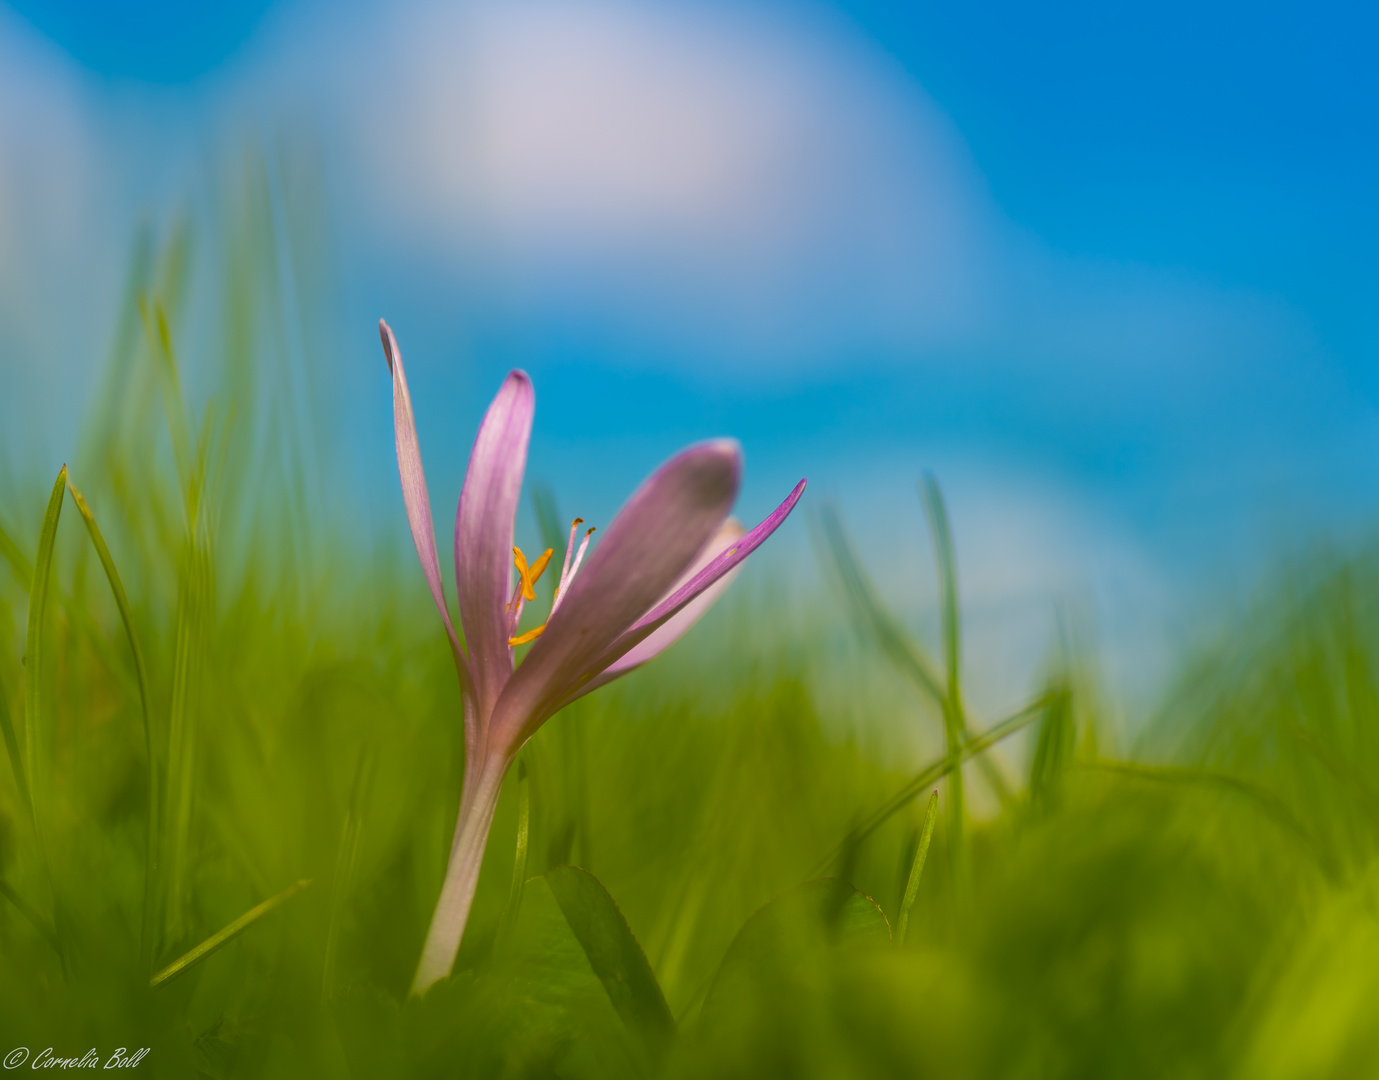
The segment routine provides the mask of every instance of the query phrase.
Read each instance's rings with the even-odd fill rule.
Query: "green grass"
[[[1379,556],[1314,561],[1264,588],[1254,606],[1189,658],[1136,745],[1121,748],[1086,669],[1055,667],[1014,716],[977,723],[965,702],[955,551],[937,482],[922,487],[938,561],[942,655],[934,661],[877,597],[835,516],[816,515],[820,576],[791,586],[749,573],[695,634],[646,669],[574,705],[536,734],[507,781],[455,975],[420,1002],[406,996],[444,870],[463,771],[459,697],[445,639],[409,551],[374,552],[333,538],[358,531],[321,493],[330,432],[316,324],[277,299],[314,297],[312,200],[288,183],[277,225],[253,162],[228,203],[213,270],[215,330],[194,335],[184,314],[191,233],[140,243],[101,390],[66,475],[26,478],[0,500],[0,698],[7,762],[0,770],[0,1055],[19,1045],[67,1056],[150,1046],[140,1069],[159,1076],[530,1076],[1355,1077],[1379,1066]],[[882,751],[874,732],[922,724],[928,767]],[[534,520],[553,529],[557,493],[535,490]],[[849,679],[866,684],[840,720]]]

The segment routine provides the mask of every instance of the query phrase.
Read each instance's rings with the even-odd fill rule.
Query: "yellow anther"
[[[525,557],[519,548],[513,547],[514,563],[521,579],[521,596],[528,601],[534,601],[536,597],[533,587],[546,568],[553,554],[552,549],[548,549],[529,567]]]
[[[513,647],[526,644],[541,636],[545,628],[544,624],[536,628],[521,635],[509,638],[509,646]]]

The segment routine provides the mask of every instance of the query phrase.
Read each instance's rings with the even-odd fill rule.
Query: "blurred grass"
[[[937,483],[923,483],[941,587],[941,661],[933,661],[869,583],[837,516],[818,516],[821,564],[840,592],[792,588],[750,574],[693,635],[652,666],[573,706],[532,739],[504,791],[456,975],[420,1003],[404,999],[444,870],[462,769],[458,694],[445,640],[411,560],[349,546],[322,470],[333,444],[326,336],[329,252],[310,161],[249,156],[200,252],[187,222],[138,237],[119,323],[70,472],[83,522],[53,514],[52,572],[42,537],[48,476],[27,478],[0,499],[0,698],[9,768],[0,770],[0,1049],[152,1047],[140,1068],[165,1076],[535,1076],[1356,1077],[1379,1068],[1379,554],[1315,560],[1279,577],[1215,644],[1198,651],[1124,759],[1083,670],[1057,667],[1006,728],[1032,726],[1023,778],[993,758],[963,691],[958,561]],[[895,682],[892,699],[853,693],[851,708],[906,702],[897,714],[865,717],[873,729],[925,723],[941,751],[929,767],[879,752],[856,724],[837,722],[837,680],[857,677],[817,630],[851,622],[871,679]],[[538,526],[560,540],[556,493],[534,490]],[[943,820],[925,860],[920,829],[936,782]],[[987,817],[965,812],[960,781],[991,794]],[[821,864],[844,880],[799,888]]]

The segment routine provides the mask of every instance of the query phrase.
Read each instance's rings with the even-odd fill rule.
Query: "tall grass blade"
[[[905,677],[909,679],[923,695],[940,708],[942,715],[948,716],[947,693],[943,680],[932,660],[881,601],[873,584],[862,568],[836,510],[826,506],[820,513],[818,519],[824,542],[859,629],[873,641]],[[1004,806],[1010,799],[1009,785],[996,764],[986,756],[976,759],[985,779]],[[960,712],[962,739],[969,739],[966,710]]]
[[[345,822],[342,829],[333,878],[322,977],[322,1002],[328,1002],[334,992],[336,963],[341,926],[345,905],[354,883],[363,831],[363,810],[371,788],[376,757],[372,745],[362,753],[356,770]]]
[[[154,974],[149,981],[150,988],[155,988],[178,976],[216,951],[245,931],[258,920],[289,900],[312,883],[304,878],[276,895],[264,901],[227,925],[221,930]]]
[[[46,808],[43,804],[44,742],[47,736],[45,720],[46,703],[44,686],[45,664],[43,632],[56,535],[65,493],[67,471],[65,463],[58,473],[44,516],[35,561],[33,582],[30,589],[26,636],[25,711],[25,768],[28,778],[32,824],[39,855],[53,899],[54,925],[65,975],[69,964],[56,888],[48,855]]]
[[[26,815],[32,824],[34,820],[34,812],[24,759],[19,744],[10,709],[7,689],[0,678],[0,733],[2,733],[19,794]]]
[[[193,469],[193,445],[185,403],[182,393],[179,369],[173,349],[170,330],[162,303],[142,296],[138,304],[148,348],[158,374],[174,456],[184,495],[188,503],[188,517],[195,516],[191,501]]]
[[[157,878],[157,841],[160,806],[159,768],[155,750],[147,669],[128,598],[112,556],[88,504],[69,476],[66,484],[82,517],[105,574],[119,613],[134,661],[143,726],[148,776],[144,895],[141,928],[141,970],[147,972],[151,967],[154,932],[154,900]]]
[[[1064,687],[1049,707],[1040,726],[1030,770],[1029,797],[1031,805],[1038,809],[1050,809],[1057,806],[1063,774],[1074,753],[1076,736],[1071,705],[1071,693]]]
[[[6,530],[0,525],[0,556],[5,559],[17,579],[26,584],[32,581],[33,575],[33,569],[32,565],[16,543]]]
[[[26,635],[25,722],[25,765],[33,803],[36,832],[42,823],[40,767],[44,734],[44,713],[46,705],[43,682],[45,664],[43,633],[55,541],[65,490],[67,471],[65,464],[58,473],[43,520],[30,593]]]
[[[112,463],[109,459],[121,422],[122,414],[129,409],[128,392],[132,362],[137,351],[139,323],[139,296],[148,289],[153,270],[154,242],[152,229],[146,221],[138,230],[130,257],[122,301],[117,309],[120,313],[106,361],[105,369],[93,400],[95,404],[81,435],[79,460],[103,461],[108,470]]]
[[[935,552],[941,597],[941,618],[945,676],[943,711],[946,744],[950,756],[956,759],[960,754],[966,725],[961,686],[961,625],[955,560],[950,522],[940,488],[934,476],[926,471],[921,482],[921,494]],[[962,768],[956,767],[948,775],[948,803],[946,817],[948,855],[953,864],[955,880],[962,889],[966,882],[966,864],[964,838],[965,811]]]
[[[63,955],[56,933],[46,920],[12,888],[0,879],[0,895],[9,901],[39,932],[46,942],[51,946],[61,959]]]
[[[925,767],[884,804],[854,827],[809,874],[809,878],[817,878],[827,871],[846,851],[850,845],[859,843],[902,808],[920,791],[947,775],[961,763],[981,753],[1033,722],[1054,701],[1054,694],[1046,693],[963,745],[956,761],[946,755]]]
[[[518,760],[518,817],[514,866],[507,904],[500,921],[498,936],[500,942],[516,923],[520,910],[527,873],[529,847],[531,808],[530,789],[531,785],[525,760]]]
[[[164,928],[169,940],[181,935],[187,886],[186,869],[198,752],[198,726],[205,655],[205,637],[210,605],[210,568],[203,520],[185,540],[179,572],[178,600],[167,757],[168,765],[166,822],[164,827],[166,898]]]
[[[836,510],[826,506],[820,512],[818,519],[835,568],[859,625],[903,673],[907,675],[924,694],[942,708],[944,701],[944,688],[933,664],[918,645],[904,630],[893,614],[885,608],[856,556]]]
[[[907,937],[910,912],[915,902],[929,848],[936,819],[939,795],[936,789],[929,798],[917,849],[908,879],[900,911],[896,934],[897,944],[903,945]]]
[[[1114,773],[1147,781],[1207,787],[1242,795],[1269,819],[1295,839],[1303,849],[1329,877],[1335,878],[1339,872],[1333,857],[1293,812],[1281,797],[1261,785],[1229,774],[1194,766],[1165,766],[1101,759],[1078,766],[1084,770]]]

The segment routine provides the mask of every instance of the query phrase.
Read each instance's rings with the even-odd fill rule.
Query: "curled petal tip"
[[[392,331],[386,320],[379,318],[379,333],[389,370],[392,372],[394,367],[394,356],[396,349],[396,342]]]

